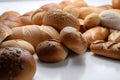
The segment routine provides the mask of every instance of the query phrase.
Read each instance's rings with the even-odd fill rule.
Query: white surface
[[[71,55],[64,61],[63,62],[50,64],[51,63],[43,63],[39,62],[37,58],[36,57],[37,65],[37,71],[35,76],[33,80],[120,80],[120,61],[118,61],[106,58],[95,56],[90,52],[86,52],[85,54],[80,56],[76,55]],[[15,10],[21,13],[21,14],[31,10],[39,8],[42,5],[46,3],[48,3],[48,1],[35,1],[27,2],[26,1],[22,2],[16,1],[18,2],[0,2],[0,13],[1,15],[4,11],[11,10]],[[111,0],[86,0],[89,4],[96,5],[106,4],[109,3],[110,5]],[[60,2],[60,0],[51,0],[53,1],[49,1],[50,2]]]

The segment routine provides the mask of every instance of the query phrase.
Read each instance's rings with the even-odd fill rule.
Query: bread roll
[[[14,39],[16,40],[11,40],[5,41],[0,44],[0,48],[11,47],[23,48],[23,49],[27,50],[33,55],[35,52],[34,48],[29,42],[19,39]]]
[[[119,59],[120,61],[120,43],[110,42],[105,42],[101,40],[100,40],[93,42],[90,46],[91,51],[95,54],[98,55],[108,57],[114,59]]]
[[[92,42],[98,40],[104,40],[109,34],[109,30],[106,28],[100,26],[96,26],[96,27],[90,29],[83,33],[83,35],[87,41],[88,43],[88,48]]]
[[[47,62],[59,62],[65,60],[65,59],[67,56],[68,52],[67,48],[66,48],[61,44],[62,43],[56,40],[46,40],[48,41],[44,41],[39,44],[36,49],[36,52],[38,57],[40,61]]]
[[[80,32],[76,29],[72,27],[66,27],[62,29],[60,33],[60,39],[63,44],[77,54],[81,54],[85,52],[87,48],[87,43],[82,34],[80,33],[82,32]]]
[[[67,26],[71,26],[79,30],[80,26],[79,28],[80,25],[78,19],[76,18],[72,15],[64,11],[60,10],[50,10],[44,15],[43,20],[43,24],[46,25],[50,25],[57,29],[59,31],[63,29],[63,28]]]
[[[42,25],[41,24],[43,23],[43,19],[44,15],[47,11],[46,11],[42,9],[39,9],[37,10],[32,14],[31,19],[32,24]]]
[[[27,26],[17,27],[12,29],[12,33],[13,32],[8,38],[9,40],[12,39],[21,39],[25,40],[29,42],[35,47],[41,42],[45,40],[52,39],[59,39],[59,34],[55,29],[50,26],[46,26],[42,25],[43,26],[35,25],[25,25]]]
[[[105,26],[106,27],[111,29],[120,30],[120,25],[119,27],[120,23],[119,20],[120,22],[120,13],[110,10],[106,10],[102,12],[101,12],[99,16],[100,16],[101,21],[101,25]]]
[[[87,29],[97,26],[99,26],[99,25],[101,21],[99,15],[96,13],[93,13],[89,14],[89,15],[85,17],[84,21],[84,25],[85,25]]]
[[[4,40],[9,36],[12,34],[12,30],[7,26],[0,22],[0,43]]]
[[[120,42],[120,31],[113,31],[108,37],[108,41],[112,41],[118,43]]]
[[[0,80],[22,80],[20,79],[25,80],[32,80],[35,74],[36,70],[36,64],[34,59],[32,55],[27,51],[23,49],[11,47],[7,47],[5,48],[1,48],[0,51]]]
[[[112,5],[108,4],[103,5],[97,7],[100,8],[101,8],[105,10],[113,9]]]
[[[28,25],[32,24],[31,21],[31,17],[34,12],[35,11],[31,11],[29,12],[28,12],[24,14],[21,16],[20,17],[20,18],[24,25]]]
[[[22,26],[23,24],[19,17],[20,16],[18,12],[12,11],[8,11],[4,13],[3,13],[0,18],[0,22],[1,22],[5,25],[11,28],[16,27]]]

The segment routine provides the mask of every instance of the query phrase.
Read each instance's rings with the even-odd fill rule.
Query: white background
[[[120,80],[120,61],[118,61],[102,57],[96,56],[94,56],[92,52],[87,52],[82,55],[73,55],[73,54],[68,56],[68,57],[65,61],[57,63],[51,63],[53,64],[47,63],[43,63],[38,61],[37,57],[35,56],[37,64],[37,70],[36,74],[34,78],[34,80]],[[21,0],[17,1],[13,0],[15,1],[8,0],[10,2],[4,2],[7,0],[0,2],[0,14],[1,14],[6,11],[10,10],[14,10],[20,12],[22,14],[28,11],[37,9],[38,8],[42,5],[51,2],[60,2],[60,0],[39,0],[25,1]],[[91,5],[98,5],[107,4],[111,4],[111,0],[85,0]]]

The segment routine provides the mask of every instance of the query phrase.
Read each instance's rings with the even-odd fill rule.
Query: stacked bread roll
[[[83,54],[89,49],[95,54],[107,57],[114,59],[120,59],[120,54],[119,56],[120,48],[120,22],[119,24],[120,18],[120,6],[119,0],[112,0],[112,5],[106,4],[107,5],[96,6],[92,6],[88,4],[83,0],[76,0],[72,1],[68,0],[66,0],[56,4],[58,3],[50,3],[46,4],[35,10],[32,10],[22,15],[15,11],[7,11],[2,14],[1,13],[0,20],[0,80],[7,80],[11,79],[20,80],[21,77],[24,77],[23,80],[32,80],[33,77],[35,73],[36,69],[35,59],[33,58],[33,54],[36,53],[40,61],[53,63],[54,62],[59,62],[65,60],[69,54],[70,51],[78,55],[82,55]],[[15,71],[11,65],[12,63],[15,68]],[[113,32],[110,31],[112,30]],[[24,62],[19,62],[22,61]],[[3,70],[6,69],[5,71]]]

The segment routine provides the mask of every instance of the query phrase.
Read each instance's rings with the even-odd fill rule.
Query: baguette
[[[45,26],[41,25],[43,26],[35,25],[25,25],[27,26],[17,27],[12,29],[12,33],[13,32],[8,38],[9,40],[12,39],[21,39],[25,40],[29,42],[35,47],[41,42],[48,39],[59,39],[59,34],[55,29],[50,26]]]
[[[103,40],[99,40],[94,42],[90,45],[90,50],[95,54],[107,57],[114,59],[116,59],[120,60],[120,43],[110,42],[104,42]]]

